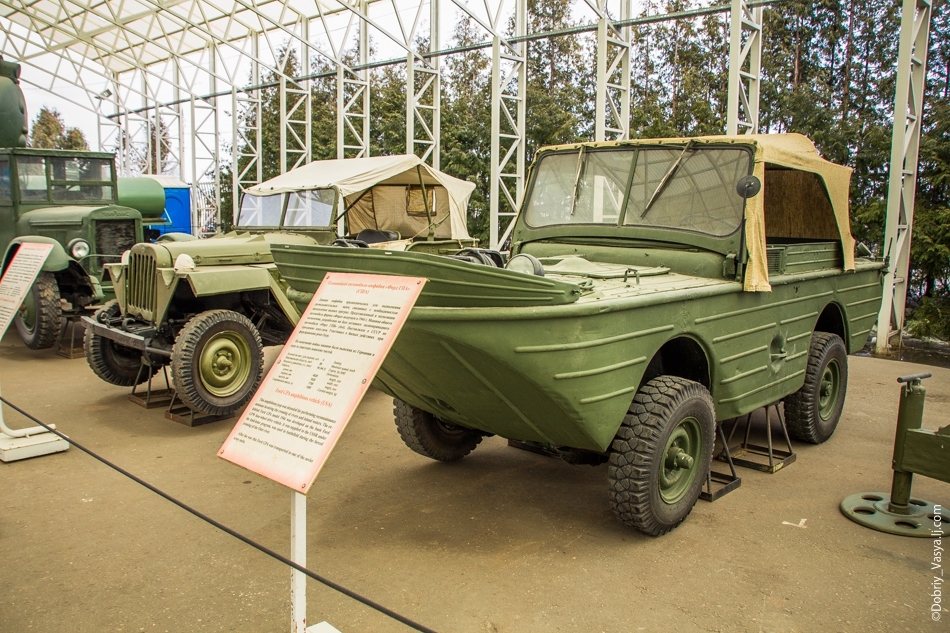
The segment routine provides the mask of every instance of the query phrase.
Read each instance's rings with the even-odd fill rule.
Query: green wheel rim
[[[838,401],[840,390],[840,368],[837,360],[831,360],[824,370],[822,374],[819,386],[819,414],[822,420],[828,420],[834,412]]]
[[[34,330],[36,323],[36,306],[32,291],[27,293],[19,311],[20,320],[27,331],[31,332]]]
[[[702,439],[700,422],[692,416],[682,419],[673,430],[663,452],[659,475],[659,493],[665,503],[674,504],[684,497],[695,478],[702,449]]]
[[[211,394],[218,397],[225,397],[233,395],[242,389],[250,373],[251,365],[251,351],[246,341],[235,332],[222,332],[214,335],[204,346],[199,356],[199,370],[202,383]]]

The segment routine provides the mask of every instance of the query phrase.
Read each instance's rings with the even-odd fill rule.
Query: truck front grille
[[[131,249],[136,242],[135,237],[135,220],[97,220],[95,230],[96,254],[119,256],[127,250]],[[105,258],[109,261],[118,261],[118,258]]]
[[[131,252],[128,270],[128,307],[140,312],[142,317],[148,319],[153,319],[157,306],[157,263],[152,253],[139,253]]]

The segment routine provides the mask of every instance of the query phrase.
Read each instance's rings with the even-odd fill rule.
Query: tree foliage
[[[88,150],[89,146],[82,132],[78,128],[66,126],[61,114],[54,108],[48,108],[44,106],[40,110],[33,122],[31,128],[30,139],[32,147],[47,149]]]
[[[889,0],[790,0],[765,10],[759,132],[799,132],[811,138],[827,159],[854,167],[851,190],[853,234],[881,255],[886,253],[883,236],[887,194],[900,12],[900,3]],[[633,137],[682,136],[725,133],[728,80],[729,25],[727,13],[696,18],[654,23],[632,29],[630,130]],[[912,260],[912,290],[918,296],[950,295],[950,10],[945,1],[934,2],[921,146]],[[528,42],[526,148],[529,159],[540,146],[593,139],[596,54],[596,36],[574,34]],[[441,166],[444,171],[477,184],[469,208],[469,233],[487,239],[490,178],[491,66],[488,52],[477,48],[442,58]],[[405,68],[397,65],[371,70],[371,154],[392,154],[405,152]],[[328,62],[314,62],[310,71],[329,75],[312,81],[313,159],[336,158],[336,74]],[[528,33],[576,27],[572,0],[529,0]],[[277,173],[278,90],[263,89],[262,160],[264,179]],[[487,34],[465,18],[456,24],[450,45],[463,47],[487,40]],[[682,11],[699,6],[694,0],[648,0],[639,4],[644,15]],[[299,72],[292,54],[285,73]],[[354,50],[346,60],[352,65],[357,62]]]

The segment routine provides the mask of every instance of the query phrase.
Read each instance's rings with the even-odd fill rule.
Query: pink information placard
[[[40,272],[44,263],[52,249],[54,245],[47,243],[29,243],[21,243],[13,259],[0,280],[0,339],[5,334],[8,327],[16,315],[26,296]]]
[[[361,274],[328,273],[324,279],[275,363],[217,455],[301,493],[308,491],[371,383],[415,303],[426,280],[422,278]]]

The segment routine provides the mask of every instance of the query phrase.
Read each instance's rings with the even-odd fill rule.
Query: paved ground
[[[402,445],[392,421],[390,400],[371,390],[309,495],[309,566],[330,578],[440,632],[819,631],[947,631],[950,612],[938,623],[931,622],[933,540],[895,537],[858,527],[838,513],[839,500],[853,492],[888,490],[899,375],[929,369],[926,427],[950,421],[950,370],[852,356],[850,392],[839,432],[822,447],[796,446],[799,461],[773,476],[744,470],[741,489],[713,504],[700,502],[684,525],[661,539],[646,538],[618,524],[607,505],[605,467],[574,466],[507,447],[503,439],[487,439],[469,458],[451,466],[430,462]],[[188,514],[74,449],[65,453],[0,466],[0,633],[49,632],[287,632],[290,626],[288,569]],[[234,421],[190,428],[165,420],[160,410],[145,411],[127,401],[125,390],[98,381],[84,362],[26,350],[12,334],[0,342],[0,386],[4,396],[145,479],[239,531],[279,551],[289,552],[289,491],[215,457]],[[309,587],[310,621],[328,620],[344,633],[406,631],[405,627],[312,581]],[[918,477],[914,495],[950,507],[950,485]],[[24,426],[24,419],[5,408],[7,425]]]

